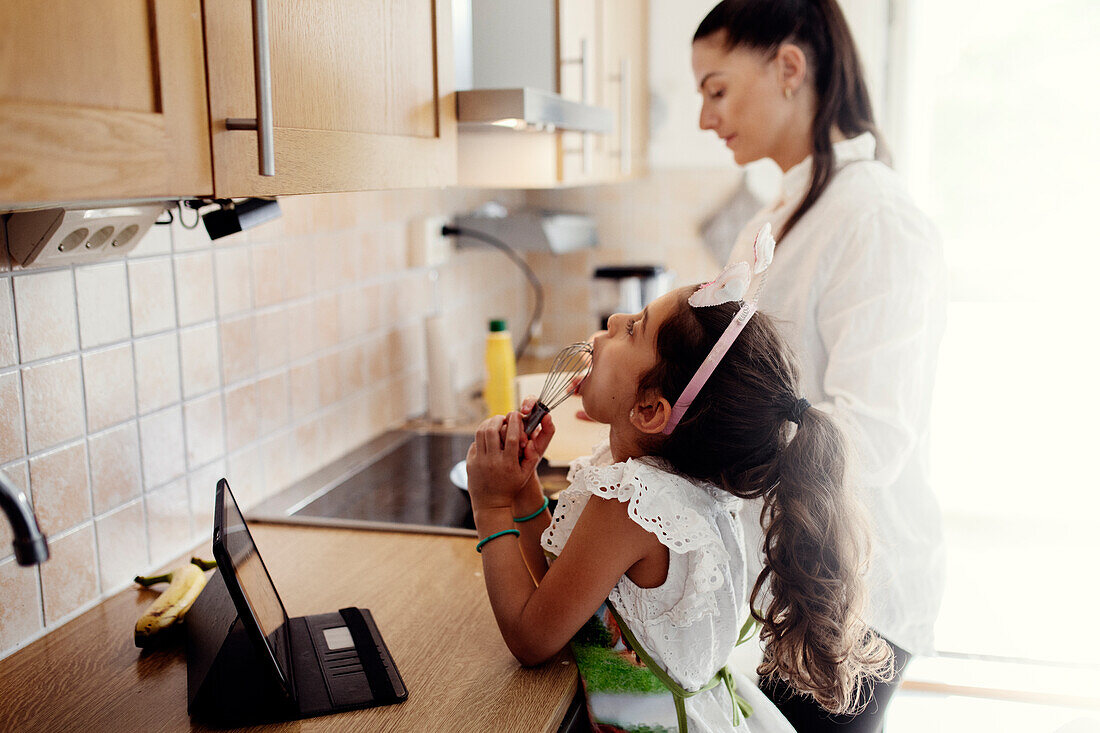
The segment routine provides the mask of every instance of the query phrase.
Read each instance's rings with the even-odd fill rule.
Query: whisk
[[[576,387],[588,374],[591,367],[592,346],[588,343],[582,342],[569,345],[560,351],[552,364],[537,402],[531,413],[524,422],[524,429],[527,435],[531,434],[539,424],[544,416],[574,393]]]

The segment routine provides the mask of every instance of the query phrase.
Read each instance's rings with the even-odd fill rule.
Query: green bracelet
[[[485,544],[494,539],[509,534],[513,534],[518,537],[520,534],[519,530],[513,529],[507,529],[490,535],[478,542],[475,548],[478,553],[482,553],[482,548]]]
[[[544,495],[544,501],[541,507],[533,513],[527,516],[520,518],[513,518],[513,521],[517,523],[529,521],[539,516],[542,512],[548,508],[549,502],[549,498]]]

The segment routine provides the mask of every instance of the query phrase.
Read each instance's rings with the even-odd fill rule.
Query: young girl
[[[587,415],[610,426],[609,442],[574,464],[551,521],[534,468],[555,432],[548,415],[530,440],[524,439],[520,412],[491,418],[480,426],[467,458],[469,487],[491,605],[506,645],[522,664],[539,664],[573,641],[593,720],[625,730],[790,731],[788,723],[749,681],[724,667],[753,607],[766,652],[758,673],[777,676],[833,712],[854,710],[860,681],[889,673],[890,651],[861,621],[861,538],[852,519],[860,514],[845,484],[844,443],[830,418],[801,399],[794,365],[768,317],[755,313],[755,299],[744,301],[753,273],[740,262],[694,293],[689,288],[672,291],[634,315],[616,314],[593,340],[592,371],[578,388]],[[736,515],[743,499],[763,499],[766,565],[747,595],[744,542]],[[766,246],[755,267],[759,281],[771,257]],[[557,557],[548,567],[544,553]]]

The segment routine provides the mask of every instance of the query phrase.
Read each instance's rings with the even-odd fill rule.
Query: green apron
[[[686,699],[721,684],[725,685],[733,702],[733,723],[738,726],[752,712],[752,707],[736,691],[736,684],[728,667],[722,667],[707,684],[696,690],[688,691],[675,682],[661,666],[656,663],[644,649],[611,604],[607,601],[574,637],[571,645],[586,692],[590,700],[594,694],[634,696],[662,696],[667,692],[673,696],[679,733],[687,733]],[[603,723],[631,733],[671,733],[670,728],[639,723],[623,728],[623,721],[592,719],[595,724]],[[756,621],[750,616],[739,632],[737,646],[755,636]]]

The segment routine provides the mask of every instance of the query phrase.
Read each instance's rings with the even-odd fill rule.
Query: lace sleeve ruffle
[[[598,466],[594,461],[576,461],[570,471],[571,486],[561,493],[553,519],[543,536],[543,547],[551,553],[559,554],[591,495],[628,503],[628,514],[634,522],[652,534],[673,553],[685,556],[687,576],[684,580],[684,595],[672,608],[648,602],[645,592],[624,579],[612,592],[610,600],[617,605],[636,606],[629,615],[646,620],[647,624],[663,621],[679,627],[689,625],[705,614],[716,612],[715,590],[727,582],[730,555],[713,519],[716,500],[723,510],[735,510],[738,500],[699,487],[648,459],[637,460],[629,459],[624,462]],[[623,586],[643,592],[622,594]]]

